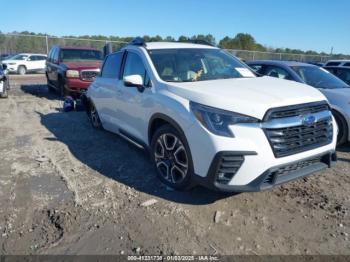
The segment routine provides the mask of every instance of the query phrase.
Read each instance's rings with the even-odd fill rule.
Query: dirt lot
[[[22,77],[11,76],[11,88],[8,99],[0,100],[0,248],[0,254],[194,254],[350,254],[350,190],[350,145],[338,150],[339,161],[336,167],[306,179],[264,192],[234,195],[225,195],[198,188],[188,192],[177,192],[164,187],[157,179],[146,154],[115,135],[104,131],[96,131],[92,129],[84,112],[60,112],[62,102],[55,95],[48,93],[42,74]],[[145,207],[144,202],[154,198],[157,202]]]

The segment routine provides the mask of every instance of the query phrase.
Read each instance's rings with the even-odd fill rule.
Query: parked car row
[[[350,134],[349,130],[350,124],[350,108],[349,104],[350,100],[350,85],[335,76],[325,69],[317,66],[305,63],[286,61],[282,61],[262,60],[260,61],[249,61],[247,63],[253,70],[259,74],[307,84],[316,88],[325,95],[329,102],[332,109],[332,112],[337,122],[339,128],[338,139],[338,144],[342,144],[350,140]],[[338,73],[337,69],[332,67],[334,72]],[[338,68],[345,71],[345,67],[340,67]],[[345,74],[344,71],[338,74]],[[329,70],[329,67],[324,67]]]
[[[2,63],[6,65],[9,72],[12,73],[17,73],[21,75],[24,75],[29,72],[43,72],[45,69],[46,55],[42,54],[36,54],[22,53],[10,57],[2,61]]]
[[[278,61],[251,61],[246,64],[225,51],[204,43],[159,42],[147,43],[139,37],[119,51],[104,57],[100,50],[89,48],[54,46],[45,58],[44,65],[49,90],[59,92],[62,97],[72,93],[81,97],[93,127],[113,132],[140,148],[149,152],[160,180],[170,187],[181,190],[200,184],[215,190],[241,192],[265,190],[333,166],[336,161],[336,145],[349,141],[350,114],[348,77],[346,63],[323,68],[312,64]],[[19,54],[4,63],[10,71],[21,73],[24,66],[27,73],[29,67],[21,61],[32,62],[34,54]]]
[[[145,43],[142,39],[136,39],[121,50],[106,57],[101,68],[101,72],[83,96],[86,109],[93,127],[100,128],[116,133],[138,147],[147,150],[150,154],[159,178],[167,185],[176,189],[186,189],[199,184],[218,190],[239,192],[264,190],[303,177],[332,166],[336,160],[336,145],[338,129],[332,114],[332,109],[325,96],[317,89],[305,84],[304,81],[288,81],[271,77],[260,77],[244,63],[219,48],[203,44],[164,42]],[[272,76],[283,74],[279,69]]]

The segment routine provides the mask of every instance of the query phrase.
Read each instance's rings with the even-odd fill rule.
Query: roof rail
[[[199,39],[192,39],[194,40],[188,39],[190,40],[180,41],[179,42],[187,43],[200,44],[202,45],[215,46],[209,42],[205,40]]]
[[[131,45],[146,46],[146,42],[145,42],[144,38],[140,37],[137,37],[133,39],[129,44]]]

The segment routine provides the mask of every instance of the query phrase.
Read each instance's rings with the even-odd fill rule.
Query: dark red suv
[[[87,89],[91,83],[100,72],[100,68],[103,58],[103,52],[97,49],[77,47],[55,46],[50,51],[47,58],[46,67],[46,74],[49,90],[56,90],[63,96],[70,94],[79,94]]]

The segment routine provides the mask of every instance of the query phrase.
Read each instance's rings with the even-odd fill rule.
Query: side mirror
[[[126,76],[123,78],[124,84],[125,86],[130,87],[137,87],[137,89],[141,92],[143,92],[145,88],[143,84],[143,80],[141,76],[142,75],[128,75],[130,76]]]

